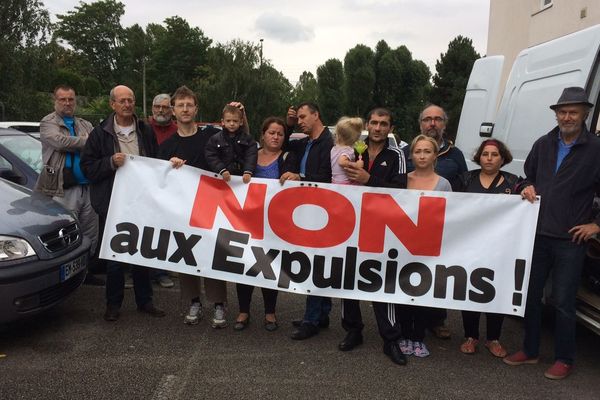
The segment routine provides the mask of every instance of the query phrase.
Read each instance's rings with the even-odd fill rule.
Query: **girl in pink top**
[[[339,184],[354,184],[354,182],[350,181],[343,168],[350,163],[355,161],[355,155],[353,145],[360,137],[364,124],[363,120],[358,117],[342,117],[336,125],[335,130],[336,139],[335,144],[331,150],[331,159],[332,183]]]

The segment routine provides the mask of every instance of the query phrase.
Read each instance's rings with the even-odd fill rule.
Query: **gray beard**
[[[155,122],[160,125],[167,125],[170,123],[170,119],[164,116],[154,117]]]

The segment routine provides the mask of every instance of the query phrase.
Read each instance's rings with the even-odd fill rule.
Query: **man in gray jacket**
[[[43,118],[40,124],[40,139],[42,143],[42,157],[44,165],[34,189],[51,197],[76,215],[82,233],[91,240],[90,255],[95,253],[98,235],[98,217],[91,205],[87,179],[82,172],[80,166],[80,152],[84,147],[89,134],[94,129],[88,121],[74,116],[76,105],[76,97],[74,89],[65,85],[58,85],[54,91],[54,111]],[[84,283],[99,285],[105,284],[102,280],[89,274]]]

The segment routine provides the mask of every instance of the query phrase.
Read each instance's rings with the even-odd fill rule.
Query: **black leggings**
[[[480,312],[466,311],[462,311],[463,323],[465,334],[465,338],[471,337],[479,340],[479,322],[481,314]],[[503,314],[489,313],[485,313],[486,317],[486,340],[498,340],[500,336],[504,316]]]
[[[239,313],[249,313],[251,300],[254,288],[254,286],[251,286],[237,283],[236,288],[239,306]],[[261,288],[263,296],[265,314],[274,314],[276,306],[278,291],[273,289]]]

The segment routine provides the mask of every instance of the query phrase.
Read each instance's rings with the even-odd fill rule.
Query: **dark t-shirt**
[[[472,193],[484,193],[507,194],[512,194],[512,185],[509,184],[505,178],[500,185],[488,188],[484,188],[481,184],[479,177],[480,176],[476,176],[470,181],[466,191]]]
[[[211,127],[206,127],[198,129],[193,136],[183,137],[176,133],[168,139],[163,142],[159,147],[158,158],[168,160],[172,157],[177,157],[186,160],[186,165],[188,165],[206,170],[210,169],[205,157],[205,146],[211,136],[219,132],[218,129]]]

